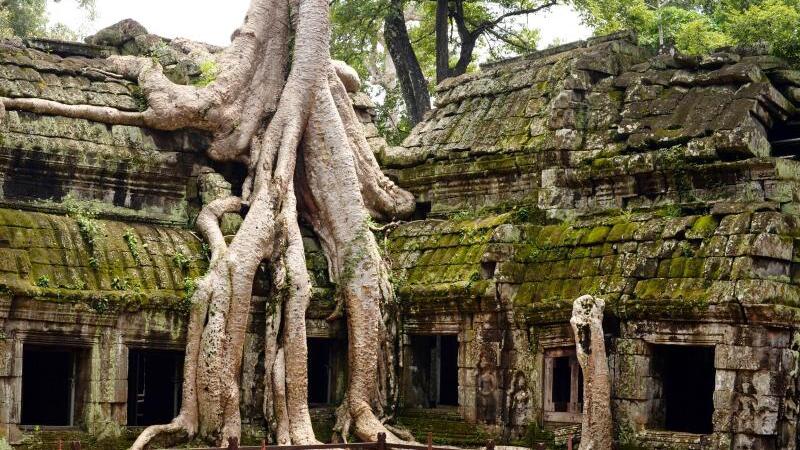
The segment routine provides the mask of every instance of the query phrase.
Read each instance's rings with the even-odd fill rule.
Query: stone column
[[[584,380],[584,401],[580,450],[611,450],[613,445],[613,429],[610,399],[610,379],[602,325],[604,306],[604,300],[587,295],[579,298],[574,302],[572,317],[570,321],[573,328],[575,337],[577,358],[582,369]]]

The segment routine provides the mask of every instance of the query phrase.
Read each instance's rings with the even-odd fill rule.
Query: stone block
[[[717,345],[715,352],[715,362],[714,367],[718,369],[743,370],[755,370],[759,369],[759,358],[755,353],[754,348],[726,345]]]
[[[760,256],[788,261],[792,261],[794,243],[792,237],[781,236],[773,234],[763,233],[756,235],[753,241],[750,254]]]
[[[740,214],[734,214],[723,217],[720,221],[719,227],[715,230],[715,234],[723,235],[744,234],[749,232],[751,221],[751,214],[747,213],[742,213]]]

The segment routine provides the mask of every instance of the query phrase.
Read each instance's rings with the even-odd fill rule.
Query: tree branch
[[[556,5],[558,1],[552,0],[548,1],[548,2],[536,7],[510,11],[501,15],[495,19],[490,21],[486,21],[478,25],[472,33],[476,35],[480,35],[490,29],[492,29],[503,21],[509,18],[524,15],[533,14]]]

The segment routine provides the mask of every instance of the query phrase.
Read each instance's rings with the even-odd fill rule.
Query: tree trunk
[[[466,39],[462,40],[460,48],[460,56],[454,68],[450,72],[450,76],[453,77],[462,75],[466,72],[468,67],[472,60],[474,49],[476,44],[476,40],[470,36]]]
[[[410,41],[404,17],[402,0],[391,0],[384,21],[384,39],[397,71],[398,79],[411,122],[415,125],[422,121],[426,113],[431,110],[430,95],[428,89],[428,84],[422,71]]]
[[[437,84],[440,83],[451,76],[449,62],[449,38],[448,34],[449,18],[449,0],[437,0],[436,6],[435,27],[436,72],[437,78]]]
[[[125,123],[167,130],[195,127],[214,134],[208,153],[213,160],[246,162],[249,171],[240,196],[217,200],[204,206],[196,221],[211,249],[209,268],[193,296],[188,325],[181,413],[170,423],[146,428],[131,448],[144,449],[154,437],[167,432],[198,436],[222,446],[241,435],[240,376],[255,273],[262,262],[270,265],[274,283],[265,328],[265,389],[264,412],[276,441],[281,444],[315,443],[307,402],[307,359],[305,313],[312,295],[299,226],[299,216],[310,223],[322,241],[343,314],[347,315],[349,342],[349,378],[345,404],[340,407],[340,423],[351,424],[358,439],[373,440],[383,431],[391,441],[399,440],[378,420],[396,399],[393,348],[397,341],[392,316],[394,300],[387,269],[368,225],[370,218],[389,220],[412,214],[415,200],[381,173],[346,92],[359,90],[358,76],[347,65],[329,60],[330,25],[326,0],[252,0],[246,19],[233,41],[217,58],[220,75],[206,87],[174,85],[151,58],[111,57],[108,62],[115,73],[137,80],[148,101],[148,110],[137,114],[86,105],[68,105],[36,99],[0,99],[3,108],[69,116],[113,124]],[[248,208],[241,227],[229,244],[223,236],[218,222],[224,213],[240,211],[245,204]],[[342,435],[347,436],[350,426],[343,426]]]
[[[605,339],[602,324],[605,304],[603,300],[587,295],[579,298],[574,302],[571,323],[575,337],[577,358],[583,374],[584,401],[580,450],[611,450],[613,446],[613,428],[611,410],[609,370],[605,346]]]

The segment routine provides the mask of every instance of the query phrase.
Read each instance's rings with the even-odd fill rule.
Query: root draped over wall
[[[249,170],[239,197],[219,199],[205,205],[196,222],[211,250],[210,267],[193,294],[188,327],[181,413],[172,422],[146,428],[131,448],[140,449],[161,433],[196,436],[224,445],[240,435],[240,375],[254,278],[259,265],[266,262],[271,269],[274,294],[265,324],[264,414],[278,444],[306,444],[315,442],[307,401],[308,382],[305,313],[312,295],[298,220],[309,223],[322,243],[337,290],[338,311],[347,317],[349,378],[344,402],[337,411],[337,430],[344,439],[352,432],[361,440],[375,440],[381,431],[392,441],[400,440],[381,423],[396,396],[395,366],[396,328],[395,300],[387,268],[369,226],[370,218],[386,221],[411,215],[415,199],[382,174],[347,95],[361,84],[352,68],[330,59],[330,29],[328,5],[325,0],[252,0],[242,27],[235,34],[231,45],[215,57],[219,72],[214,81],[204,87],[177,85],[168,80],[158,63],[148,58],[117,56],[109,58],[109,71],[138,81],[149,107],[143,112],[127,112],[87,105],[70,105],[34,98],[0,98],[0,108],[79,118],[107,123],[145,126],[161,130],[202,129],[214,135],[207,155],[215,161],[245,163]],[[220,230],[220,219],[225,213],[247,211],[241,227],[228,243]]]

